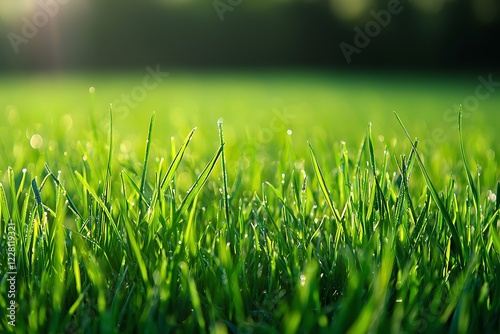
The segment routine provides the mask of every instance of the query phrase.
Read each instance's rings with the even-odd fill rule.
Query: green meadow
[[[490,73],[436,74],[425,73],[260,71],[248,72],[172,72],[153,86],[143,84],[146,71],[126,74],[4,75],[0,80],[0,333],[163,333],[174,332],[257,333],[476,332],[500,332],[500,175],[497,168],[500,160],[500,86],[484,86],[484,80],[500,78]]]

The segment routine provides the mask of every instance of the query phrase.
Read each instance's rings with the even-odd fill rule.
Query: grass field
[[[171,73],[152,89],[144,88],[145,73],[48,76],[4,76],[0,81],[0,134],[0,332],[38,333],[199,332],[232,333],[377,332],[500,332],[500,220],[499,215],[500,89],[478,88],[489,73],[454,75],[280,72],[230,73]],[[458,104],[465,104],[460,119]]]

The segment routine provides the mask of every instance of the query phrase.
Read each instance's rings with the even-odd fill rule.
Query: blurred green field
[[[500,266],[499,201],[500,91],[478,90],[483,98],[477,100],[478,74],[438,75],[391,73],[232,72],[172,73],[154,89],[128,103],[121,96],[139,91],[146,73],[6,76],[0,80],[0,208],[1,253],[0,307],[7,308],[7,230],[15,225],[17,273],[17,329],[28,333],[91,332],[111,333],[126,332],[287,332],[380,332],[390,328],[392,332],[497,332],[500,328]],[[412,137],[419,139],[417,156],[393,112],[397,112]],[[458,129],[458,104],[463,103],[463,152]],[[5,317],[1,317],[0,332],[13,332]],[[217,127],[222,117],[223,129]]]
[[[397,112],[406,123],[412,136],[420,138],[420,148],[431,156],[435,150],[456,150],[458,141],[456,117],[459,105],[475,94],[476,87],[481,83],[477,78],[478,74],[445,74],[439,75],[372,72],[368,73],[271,72],[257,71],[253,73],[186,72],[172,73],[154,89],[148,90],[142,101],[132,99],[133,109],[122,100],[122,94],[131,95],[133,88],[142,85],[146,72],[123,74],[91,74],[20,76],[4,77],[0,82],[0,106],[5,120],[0,127],[2,136],[23,147],[23,152],[30,153],[29,140],[34,133],[40,134],[45,141],[39,152],[45,152],[55,141],[61,146],[60,137],[65,137],[65,141],[83,139],[90,130],[89,116],[91,104],[101,130],[106,131],[109,125],[108,109],[110,103],[115,103],[115,133],[118,142],[123,140],[133,148],[142,148],[150,116],[155,110],[157,117],[157,130],[153,137],[158,148],[165,147],[171,136],[183,137],[194,127],[198,127],[197,136],[204,138],[193,143],[196,153],[203,155],[217,144],[216,120],[224,118],[228,154],[237,161],[242,145],[249,142],[258,143],[258,150],[276,153],[287,130],[292,130],[295,150],[303,155],[308,139],[326,147],[344,140],[350,149],[357,149],[369,123],[373,124],[373,135],[382,142],[378,148],[397,146],[397,153],[409,148],[392,111]],[[481,164],[488,163],[488,158],[499,159],[494,153],[499,150],[500,134],[496,130],[500,120],[500,94],[496,91],[477,105],[475,110],[464,108],[465,143],[489,147],[491,151],[476,153]],[[2,166],[20,162],[9,147],[9,140],[2,139]],[[89,87],[95,87],[95,104],[90,100]]]

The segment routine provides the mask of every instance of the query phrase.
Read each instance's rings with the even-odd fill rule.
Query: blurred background
[[[151,114],[156,111],[155,147],[164,151],[170,136],[182,139],[196,126],[198,139],[191,147],[201,160],[210,157],[218,145],[217,120],[223,117],[229,160],[239,166],[239,159],[254,161],[255,153],[275,157],[293,132],[296,155],[308,158],[307,141],[322,146],[326,156],[344,140],[355,153],[371,121],[374,137],[380,141],[375,149],[383,152],[386,146],[408,153],[408,143],[392,111],[397,112],[408,125],[411,135],[420,138],[421,150],[433,155],[437,166],[454,165],[455,157],[443,163],[443,148],[457,152],[457,115],[460,103],[464,105],[464,130],[468,135],[465,143],[481,143],[486,148],[482,164],[499,163],[500,135],[498,131],[500,98],[500,0],[135,0],[0,0],[0,133],[0,170],[11,164],[23,169],[25,154],[47,154],[57,160],[61,150],[78,151],[77,143],[97,127],[105,134],[109,128],[109,105],[113,105],[115,138],[125,157],[132,151],[141,156]],[[89,122],[89,115],[94,115],[96,122]]]
[[[43,70],[100,70],[143,69],[146,65],[161,64],[170,68],[253,68],[257,67],[342,68],[357,68],[376,67],[412,69],[470,69],[498,67],[500,56],[500,1],[494,0],[230,0],[2,0],[0,4],[0,72]],[[354,46],[355,26],[364,31],[367,23],[374,20],[373,11],[387,10],[391,3],[401,10],[390,17],[390,23],[378,33],[370,39],[369,45],[352,54],[352,62],[348,64],[339,45],[344,42]]]

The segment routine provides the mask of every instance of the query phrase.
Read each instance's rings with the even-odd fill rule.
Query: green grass
[[[0,332],[100,332],[105,333],[132,332],[287,332],[363,333],[368,332],[500,332],[500,238],[498,157],[500,137],[497,130],[500,97],[497,92],[472,112],[465,110],[462,121],[456,109],[453,122],[443,119],[444,111],[475,92],[475,76],[435,78],[392,76],[382,80],[377,76],[289,73],[243,75],[206,73],[198,77],[188,74],[172,74],[128,115],[108,109],[109,103],[141,82],[143,73],[127,76],[13,77],[0,80],[0,108],[5,108],[0,147],[0,315]],[[9,222],[16,227],[16,328],[8,325],[8,240]],[[425,143],[435,129],[443,129],[445,139]],[[96,93],[88,95],[89,86],[96,86]]]

